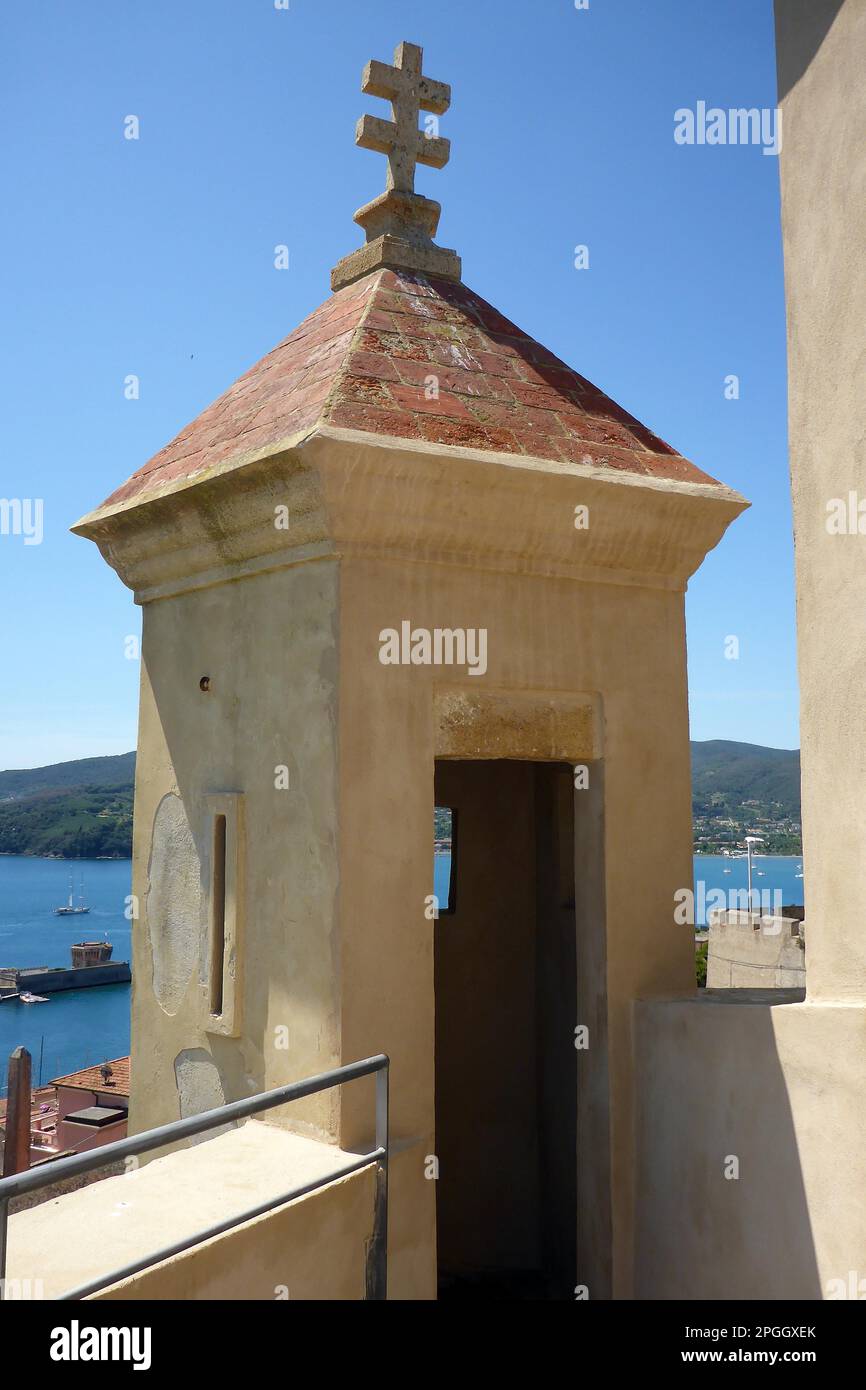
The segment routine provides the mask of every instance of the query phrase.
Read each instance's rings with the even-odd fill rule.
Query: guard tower
[[[72,968],[86,967],[105,963],[111,960],[113,945],[107,941],[87,941],[73,944],[71,948]]]
[[[355,215],[368,240],[334,269],[331,297],[74,530],[93,540],[144,609],[134,844],[133,1127],[140,1129],[383,1050],[392,1057],[391,1296],[429,1298],[469,1277],[524,1279],[571,1298],[578,1283],[600,1298],[629,1288],[633,1214],[633,998],[694,988],[693,942],[673,918],[674,893],[692,877],[684,603],[686,581],[747,503],[704,473],[462,283],[459,256],[435,244],[440,206],[414,192],[415,162],[444,166],[450,147],[437,128],[451,91],[423,74],[421,48],[401,43],[392,66],[370,63],[362,89],[392,102],[392,120],[362,118],[357,143],[388,155],[387,191]],[[344,1149],[369,1144],[370,1098],[358,1085],[294,1108],[286,1123]],[[453,812],[453,875],[446,901],[433,899],[434,806]]]

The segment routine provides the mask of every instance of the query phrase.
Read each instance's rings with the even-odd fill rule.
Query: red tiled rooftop
[[[693,465],[599,390],[464,285],[385,269],[337,292],[106,500],[110,506],[191,478],[220,464],[285,443],[323,424],[393,437],[559,461],[580,462],[655,478],[714,484],[714,480]],[[438,380],[438,396],[427,389],[433,376]]]
[[[54,1079],[51,1084],[56,1087],[63,1086],[98,1092],[112,1092],[120,1096],[128,1098],[130,1094],[130,1057],[126,1056],[85,1068],[77,1072]],[[101,1066],[109,1066],[112,1073],[107,1086],[100,1072]]]

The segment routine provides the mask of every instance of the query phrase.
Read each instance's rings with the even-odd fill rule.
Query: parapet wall
[[[267,1123],[252,1121],[209,1139],[180,1148],[138,1167],[18,1212],[9,1219],[8,1278],[22,1286],[39,1289],[34,1297],[50,1299],[152,1254],[313,1179],[324,1179],[356,1155],[290,1134]],[[374,1184],[372,1168],[343,1177],[155,1264],[93,1296],[104,1300],[361,1300],[365,1298],[367,1253],[373,1226]],[[390,1280],[394,1297],[415,1297],[413,1253],[392,1248]]]
[[[828,1299],[845,1297],[866,1275],[866,1111],[862,1104],[866,1057],[866,1009],[855,1005],[798,1003],[801,991],[705,990],[694,998],[639,1002],[635,1005],[637,1170],[636,1297],[643,1299]]]
[[[801,921],[790,917],[728,910],[709,913],[707,989],[728,988],[805,988],[805,930]]]

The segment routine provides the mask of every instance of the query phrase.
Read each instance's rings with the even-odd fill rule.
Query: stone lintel
[[[601,732],[603,725],[600,697],[574,695],[561,692],[549,695],[516,691],[472,692],[461,689],[437,689],[434,695],[435,752],[437,757],[463,759],[508,758],[572,762],[580,760],[592,761],[601,757]]]

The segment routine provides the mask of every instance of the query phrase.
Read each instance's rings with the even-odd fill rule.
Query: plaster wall
[[[452,742],[435,715],[444,700],[477,704],[490,696],[492,714],[475,717],[463,756],[542,758],[592,763],[603,747],[604,787],[603,886],[595,895],[594,910],[607,916],[604,950],[586,926],[582,1005],[599,1025],[580,1064],[611,1103],[595,1108],[596,1129],[583,1140],[598,1154],[609,1145],[608,1199],[612,1214],[613,1256],[590,1244],[597,1219],[588,1215],[581,1259],[593,1297],[630,1291],[633,1243],[633,1156],[631,1000],[638,994],[693,987],[692,943],[673,920],[674,892],[691,883],[689,782],[683,598],[679,591],[579,582],[464,568],[352,558],[342,562],[340,741],[341,823],[354,828],[340,848],[341,977],[353,984],[341,999],[342,1048],[346,1060],[384,1049],[392,1058],[392,1122],[398,1135],[419,1138],[418,1157],[435,1152],[434,1105],[433,931],[425,913],[425,897],[432,892],[434,765],[437,755],[449,755]],[[420,627],[486,627],[488,634],[488,671],[482,678],[441,666],[386,666],[379,661],[379,633],[405,619]],[[532,695],[545,707],[568,709],[578,692],[594,701],[594,716],[567,747],[538,746],[538,731],[528,720],[521,729],[520,704]],[[369,1139],[370,1109],[359,1089],[344,1097],[342,1143],[350,1147]],[[436,1200],[430,1184],[418,1186],[431,1222]],[[503,724],[497,714],[510,706],[517,714]],[[644,911],[633,912],[637,886]]]
[[[336,835],[336,626],[338,577],[336,564],[322,562],[282,570],[145,605],[142,680],[135,810],[133,890],[140,911],[134,934],[131,1124],[134,1132],[327,1069],[339,1060],[335,915],[338,874]],[[214,1030],[208,996],[214,793],[239,792],[242,803],[238,916],[242,996],[237,1037]],[[335,1140],[339,1096],[329,1091],[272,1117]],[[199,688],[202,675],[211,678],[206,693]],[[288,787],[276,785],[281,767]]]
[[[133,1171],[99,1181],[13,1215],[9,1224],[8,1277],[41,1281],[41,1297],[52,1298],[133,1262],[313,1180],[322,1179],[326,1185],[146,1269],[97,1294],[96,1299],[357,1300],[364,1299],[367,1249],[373,1222],[373,1171],[368,1169],[328,1182],[329,1174],[353,1159],[333,1146],[292,1135],[256,1120],[197,1145],[161,1156]]]
[[[633,997],[693,988],[692,944],[673,920],[674,894],[692,882],[683,592],[688,576],[746,503],[721,487],[622,476],[587,464],[552,464],[414,442],[378,440],[323,428],[291,450],[203,476],[145,501],[105,509],[80,523],[145,605],[140,733],[134,840],[135,939],[132,1126],[138,1129],[383,1050],[392,1057],[391,1135],[394,1146],[389,1235],[393,1296],[435,1297],[435,1190],[425,1171],[435,1150],[433,931],[425,909],[432,891],[434,768],[437,757],[586,763],[591,787],[574,796],[578,1015],[591,1040],[578,1059],[578,1271],[593,1298],[631,1294],[634,1241]],[[444,665],[383,665],[379,634],[405,621],[423,629],[485,629],[489,646],[483,675]],[[369,1079],[294,1108],[285,1123],[355,1151],[372,1143],[373,1087]],[[215,1020],[211,1006],[216,809],[231,819],[232,871],[225,912],[232,1008]],[[287,505],[294,527],[287,536],[274,531],[274,503]],[[575,530],[575,503],[590,507],[590,529]],[[289,789],[275,788],[275,770],[288,768]]]
[[[59,1151],[69,1150],[78,1153],[95,1149],[125,1138],[127,1133],[127,1121],[125,1118],[113,1124],[96,1127],[78,1123],[65,1119],[58,1121],[56,1133],[56,1146]]]
[[[866,1065],[866,1013],[856,1006],[803,1004],[797,991],[703,990],[697,1000],[642,1001],[636,1004],[638,1167],[638,1213],[635,1297],[649,1299],[817,1299],[834,1296],[832,1279],[849,1284],[849,1271],[866,1272],[866,1127],[861,1094]]]
[[[793,919],[732,910],[711,913],[709,922],[706,988],[806,988],[805,942],[801,922]]]
[[[777,61],[782,119],[781,187],[788,339],[790,452],[795,536],[801,721],[805,917],[809,925],[806,1003],[800,991],[707,990],[703,998],[636,1004],[638,1162],[637,1296],[649,1298],[820,1299],[857,1286],[866,1265],[863,1075],[866,1057],[866,952],[859,905],[866,890],[866,755],[862,735],[866,650],[866,562],[858,505],[866,463],[862,389],[866,284],[862,272],[862,230],[866,222],[866,91],[862,79],[866,40],[866,7],[861,0],[775,0]],[[760,968],[778,970],[758,942],[753,953]],[[833,514],[845,514],[842,526],[827,525]]]
[[[857,517],[858,500],[866,513],[866,437],[863,384],[865,362],[866,278],[863,273],[863,228],[866,223],[866,83],[866,5],[857,0],[776,0],[777,61],[784,136],[781,158],[782,218],[788,322],[789,426],[796,561],[801,723],[802,809],[806,920],[809,924],[808,998],[866,1002],[866,947],[860,905],[866,895],[866,743],[863,738],[863,691],[866,686],[866,533],[866,517]],[[854,529],[838,535],[828,531],[828,503],[855,495]]]
[[[565,760],[593,767],[587,811],[596,806],[592,861],[583,865],[582,892],[602,863],[603,883],[592,889],[578,1023],[588,1019],[593,1034],[578,1083],[595,1096],[584,1141],[584,1231],[577,1279],[601,1297],[631,1288],[633,1165],[631,1000],[636,993],[691,987],[691,944],[673,922],[674,891],[690,883],[688,761],[683,604],[681,591],[345,557],[273,571],[146,605],[134,886],[142,914],[135,935],[132,1122],[136,1130],[381,1050],[392,1056],[392,1134],[414,1157],[392,1183],[392,1266],[432,1296],[435,1290],[435,1191],[423,1171],[435,1148],[433,938],[424,903],[432,890],[434,763],[439,754]],[[243,794],[245,829],[243,1030],[239,1039],[210,1033],[206,1000],[209,861],[208,796],[229,789]],[[489,671],[478,678],[452,668],[381,665],[379,633],[409,617],[415,626],[486,627]],[[357,1148],[372,1143],[372,1085],[365,1081],[284,1112],[283,1122]],[[176,801],[170,821],[172,853],[154,858],[151,829],[168,797]],[[152,962],[162,953],[155,903],[171,950],[160,1001]],[[274,790],[274,767],[290,766],[290,789]],[[160,898],[152,889],[171,864],[174,877]],[[603,754],[604,821],[596,815]],[[279,1026],[288,1027],[289,1049],[274,1046]],[[635,884],[640,884],[643,914],[632,912]],[[542,709],[542,731],[524,709]],[[588,852],[577,829],[577,854]]]

